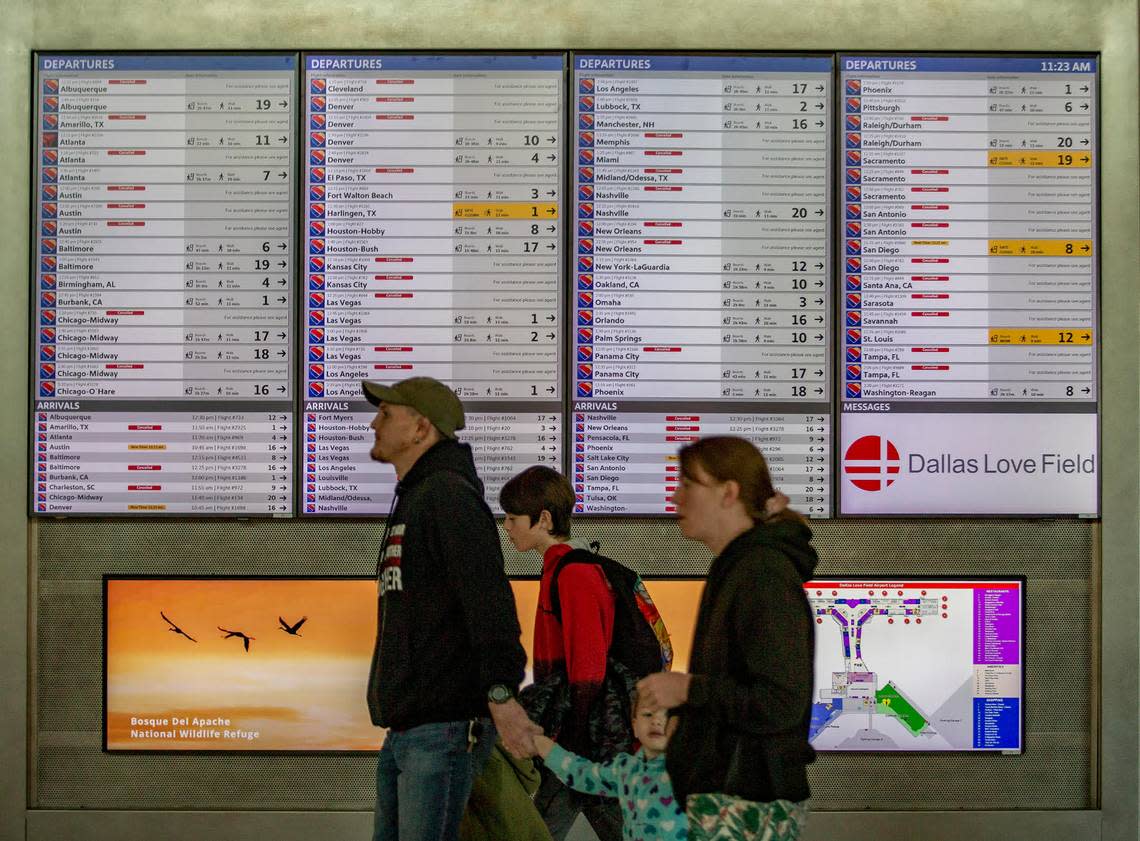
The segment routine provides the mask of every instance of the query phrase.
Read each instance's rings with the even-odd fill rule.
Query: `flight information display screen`
[[[842,147],[838,152],[842,176],[841,427],[841,514],[1097,514],[1098,503],[1097,289],[1097,63],[1095,58],[1035,57],[840,56]]]
[[[811,580],[804,585],[816,623],[816,655],[810,739],[816,750],[889,751],[995,751],[1019,753],[1023,750],[1024,622],[1024,579],[973,580],[944,578],[917,580],[842,579]]]
[[[751,438],[766,454],[777,486],[805,513],[825,517],[831,510],[829,165],[832,61],[830,57],[575,54],[573,58],[573,277],[572,476],[579,514],[667,514],[678,477],[677,448],[706,435],[731,434]]]
[[[493,508],[503,482],[533,463],[563,469],[563,219],[562,208],[565,60],[563,55],[307,55],[305,56],[305,223],[303,514],[384,515],[394,495],[395,473],[368,460],[375,409],[362,397],[361,380],[389,383],[415,376],[430,376],[449,384],[465,403],[467,424],[459,437],[471,444]]]
[[[35,514],[289,515],[293,512],[293,407],[292,374],[294,127],[296,60],[292,55],[38,55],[35,74],[33,433],[31,511]]]

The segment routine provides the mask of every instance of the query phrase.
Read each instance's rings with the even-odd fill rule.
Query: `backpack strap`
[[[562,624],[562,617],[558,585],[558,577],[565,566],[576,563],[594,564],[602,569],[599,558],[600,542],[594,541],[589,544],[593,551],[577,548],[572,549],[560,558],[555,567],[551,577],[550,593],[552,612],[559,623]]]

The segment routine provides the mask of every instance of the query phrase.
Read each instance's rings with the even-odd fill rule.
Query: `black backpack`
[[[552,574],[550,595],[554,615],[561,624],[562,619],[558,588],[558,577],[564,567],[576,563],[586,563],[600,567],[614,594],[614,627],[608,658],[622,664],[637,679],[656,672],[669,670],[672,664],[673,652],[666,627],[640,576],[619,562],[599,554],[600,543],[590,543],[593,552],[582,549],[572,549],[559,560]]]

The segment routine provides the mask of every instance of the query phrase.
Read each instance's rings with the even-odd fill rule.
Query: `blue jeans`
[[[389,731],[379,754],[377,772],[377,792],[373,841],[457,841],[459,827],[474,778],[483,770],[497,737],[491,719],[480,719],[482,730],[475,748],[468,751],[468,721],[431,723],[401,731]]]

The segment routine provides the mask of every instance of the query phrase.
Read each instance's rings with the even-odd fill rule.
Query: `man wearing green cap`
[[[394,466],[398,482],[378,560],[378,630],[367,694],[373,724],[390,728],[378,759],[374,841],[455,841],[472,782],[488,758],[497,731],[508,750],[521,757],[534,754],[533,736],[542,730],[531,722],[514,697],[523,677],[526,657],[512,591],[506,578],[496,526],[476,471],[470,446],[456,440],[455,431],[465,428],[462,402],[447,386],[431,378],[415,377],[388,386],[364,381],[364,395],[379,410],[371,424],[374,434],[370,458]]]

